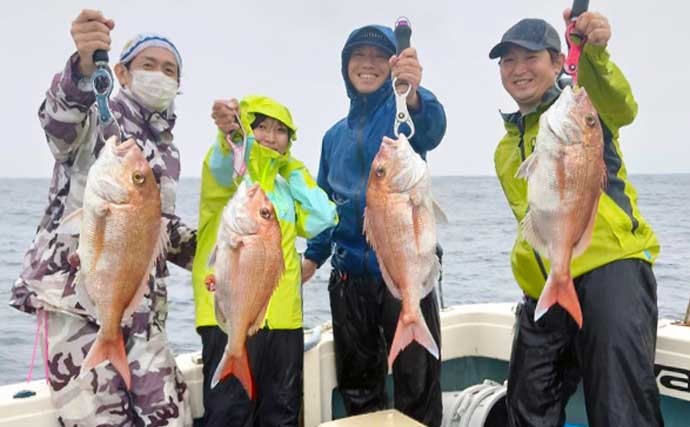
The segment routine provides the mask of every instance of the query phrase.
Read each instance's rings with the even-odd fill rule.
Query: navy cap
[[[349,59],[349,55],[354,48],[360,46],[373,46],[378,48],[390,56],[395,55],[396,51],[396,46],[383,32],[380,27],[374,26],[367,26],[356,30],[349,37],[344,47],[343,56]]]
[[[545,49],[549,49],[557,52],[561,52],[561,47],[560,38],[556,30],[548,23],[541,19],[531,19],[527,18],[520,21],[507,30],[500,42],[492,48],[489,54],[489,58],[494,59],[500,57],[504,54],[507,47],[512,44],[522,47],[531,51],[540,51]]]

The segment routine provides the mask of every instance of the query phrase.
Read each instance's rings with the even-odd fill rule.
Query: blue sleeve
[[[443,107],[433,93],[422,87],[418,87],[418,93],[420,100],[420,108],[416,111],[410,112],[410,114],[415,126],[415,133],[410,142],[415,151],[422,152],[430,151],[439,145],[445,133],[447,124],[445,112]]]
[[[318,185],[302,162],[295,159],[291,158],[289,162],[287,180],[290,192],[295,202],[296,220],[297,235],[307,238],[312,238],[323,231],[336,225],[338,221],[337,211],[335,205]]]
[[[331,238],[333,227],[323,231],[316,236],[307,241],[307,248],[303,256],[317,263],[319,267],[330,257],[332,250]],[[328,161],[329,151],[328,149],[329,133],[327,133],[323,140],[317,180],[317,183],[330,199],[332,199],[332,190],[329,185],[327,180],[328,174]]]
[[[214,180],[222,187],[231,187],[234,185],[233,176],[234,170],[233,165],[234,159],[233,152],[227,146],[223,132],[219,130],[217,136],[215,143],[211,146],[211,151],[208,156],[208,163],[209,169]]]

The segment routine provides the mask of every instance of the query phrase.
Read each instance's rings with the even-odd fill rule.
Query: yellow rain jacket
[[[633,121],[637,112],[637,106],[628,83],[621,71],[610,59],[604,47],[586,44],[579,61],[578,72],[578,82],[587,92],[600,117],[604,131],[604,152],[608,183],[600,200],[591,243],[587,250],[571,262],[571,276],[576,277],[615,260],[637,258],[653,263],[659,253],[660,247],[654,232],[639,212],[636,191],[628,179],[619,143],[619,129]],[[527,180],[515,177],[518,167],[533,152],[539,127],[539,118],[558,97],[559,92],[555,87],[545,94],[542,104],[535,111],[522,116],[519,112],[503,115],[507,133],[499,143],[495,151],[495,164],[496,172],[510,206],[518,222],[522,221],[527,211]],[[511,255],[511,265],[514,276],[524,292],[534,299],[538,299],[543,289],[550,266],[524,239],[518,228],[518,234]]]
[[[208,263],[209,255],[215,243],[223,209],[233,195],[242,178],[250,184],[258,182],[273,204],[279,221],[282,236],[281,243],[286,268],[270,301],[263,326],[272,329],[297,329],[302,327],[301,260],[295,246],[297,236],[310,238],[337,224],[336,207],[318,186],[302,162],[292,157],[289,150],[284,155],[256,143],[250,126],[258,113],[279,120],[291,130],[292,140],[296,140],[296,129],[288,109],[272,99],[262,96],[249,96],[240,101],[240,117],[243,128],[248,132],[245,159],[247,170],[243,177],[233,178],[233,153],[222,131],[218,132],[217,139],[205,157],[202,173],[197,246],[192,273],[196,316],[195,327],[218,325],[215,318],[213,293],[206,289],[204,279],[212,270]]]

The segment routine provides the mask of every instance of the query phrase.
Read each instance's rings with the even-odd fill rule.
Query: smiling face
[[[288,127],[286,125],[279,121],[270,117],[266,117],[253,127],[253,132],[257,142],[264,146],[280,153],[281,154],[285,154],[289,146],[289,142],[290,136]]]
[[[562,67],[564,58],[562,54],[552,56],[548,50],[532,51],[512,44],[501,57],[499,64],[502,83],[505,89],[517,103],[521,113],[526,113],[538,106],[547,90],[553,85]]]
[[[387,79],[390,74],[389,56],[381,49],[377,47],[364,45],[353,48],[348,64],[348,78],[356,90],[361,94],[369,94],[374,92],[380,88]]]

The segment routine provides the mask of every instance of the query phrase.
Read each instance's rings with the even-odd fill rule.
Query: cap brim
[[[510,41],[504,41],[499,43],[490,50],[489,54],[489,58],[493,59],[501,57],[505,52],[506,49],[512,45],[521,47],[531,51],[537,52],[542,50],[547,49],[547,46],[539,43],[535,43],[530,41],[520,40],[512,40]]]
[[[348,44],[345,50],[350,51],[356,47],[367,46],[375,47],[381,50],[385,53],[391,56],[395,55],[396,51],[389,49],[391,48],[386,48],[380,45],[367,40],[363,40],[354,42]]]

